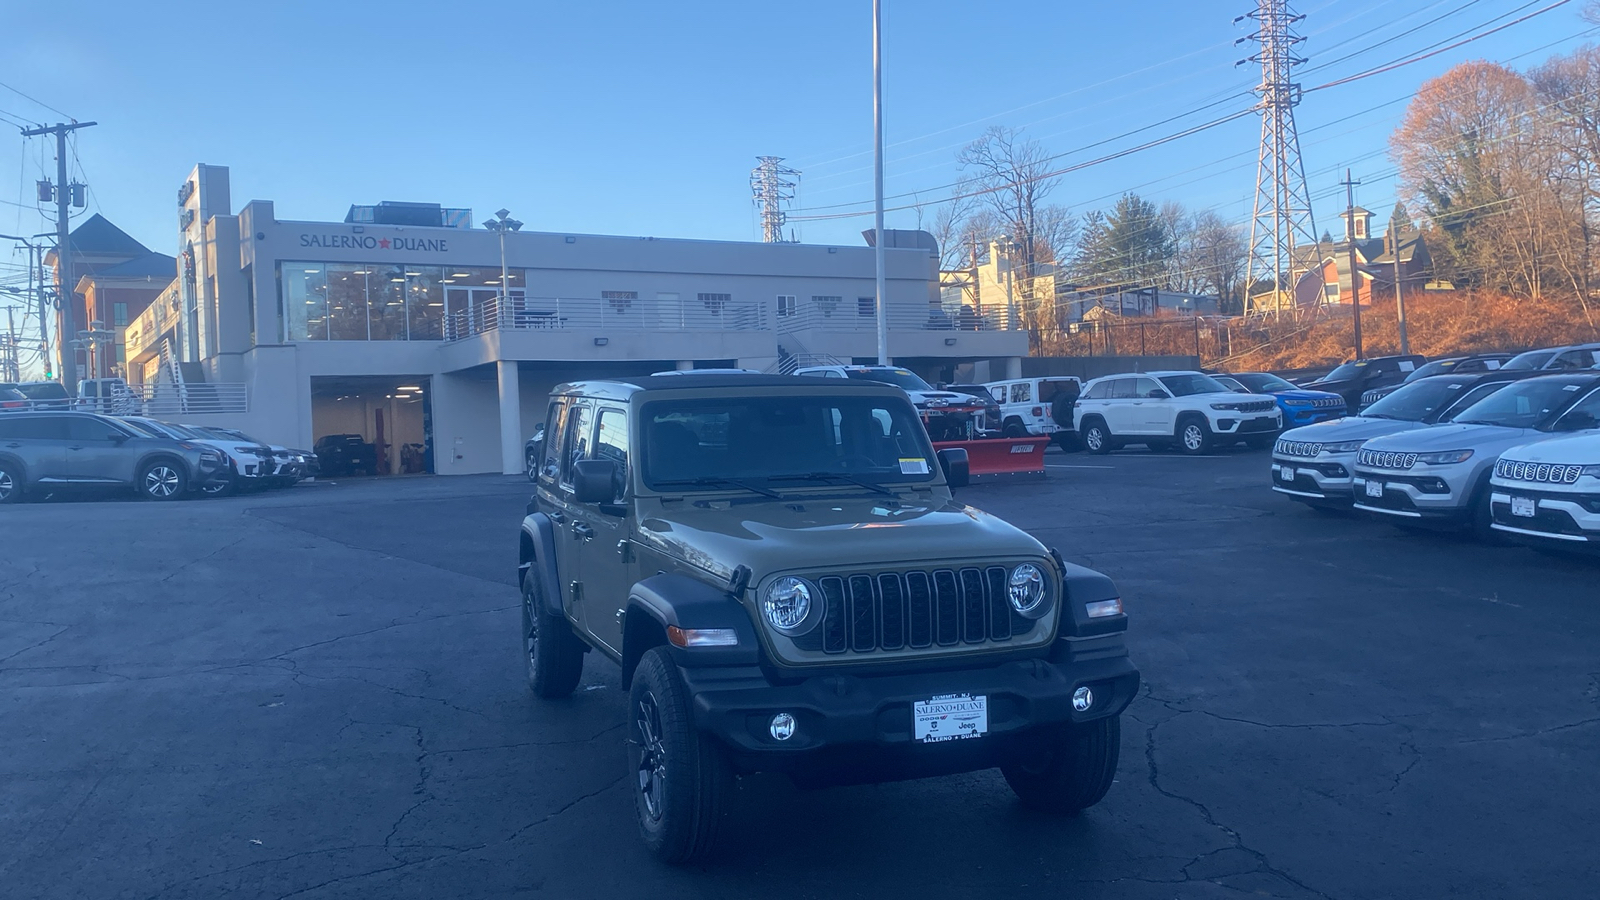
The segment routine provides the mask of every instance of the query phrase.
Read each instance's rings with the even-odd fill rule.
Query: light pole
[[[485,228],[498,233],[499,237],[502,275],[500,283],[498,319],[504,320],[509,306],[509,294],[508,290],[509,274],[507,260],[505,239],[507,232],[518,232],[524,223],[509,217],[509,210],[502,208],[496,212],[496,218],[484,222]]]
[[[886,282],[884,232],[882,82],[881,75],[881,0],[873,0],[873,83],[875,215],[874,238],[877,345],[878,364],[883,367],[890,364],[887,336]]]

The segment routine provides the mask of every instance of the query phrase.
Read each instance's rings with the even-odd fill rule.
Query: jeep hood
[[[1420,422],[1354,416],[1337,419],[1291,429],[1281,435],[1280,440],[1325,443],[1335,443],[1358,440],[1365,440],[1426,427]]]
[[[1048,556],[1046,548],[1032,537],[999,518],[951,500],[899,499],[874,495],[797,494],[785,501],[744,497],[692,498],[681,500],[641,499],[637,540],[724,579],[740,564],[749,567],[755,580],[782,570],[885,566],[905,564],[950,564],[965,560]]]
[[[1405,452],[1429,452],[1470,449],[1498,454],[1500,450],[1538,437],[1544,433],[1532,429],[1484,425],[1444,424],[1421,428],[1388,437],[1375,439],[1363,449]]]
[[[1300,400],[1311,401],[1333,399],[1343,401],[1342,395],[1330,392],[1300,389],[1275,392],[1275,397],[1284,400]]]
[[[1502,458],[1523,462],[1589,466],[1600,463],[1600,433],[1588,432],[1549,439],[1516,446],[1503,452]]]

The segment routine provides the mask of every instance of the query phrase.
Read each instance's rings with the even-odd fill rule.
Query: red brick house
[[[176,258],[154,252],[96,212],[69,233],[74,283],[70,292],[60,292],[70,297],[74,330],[86,330],[91,322],[100,321],[117,335],[104,367],[98,369],[91,350],[80,350],[67,354],[82,366],[83,377],[95,377],[97,372],[122,375],[120,368],[123,328],[143,311],[176,277]],[[53,269],[52,278],[60,289],[61,273],[54,248],[46,254],[45,263]],[[63,334],[64,317],[57,313],[56,334],[70,347],[78,334]]]
[[[1370,305],[1375,297],[1390,297],[1394,294],[1396,277],[1394,235],[1373,236],[1370,227],[1372,213],[1357,206],[1351,221],[1348,214],[1341,214],[1347,235],[1353,235],[1357,275],[1353,286],[1349,263],[1352,241],[1320,242],[1303,261],[1311,263],[1296,282],[1294,292],[1296,305],[1306,307],[1322,303],[1349,304],[1353,295],[1362,305]],[[1431,262],[1423,236],[1419,230],[1403,228],[1398,230],[1400,280],[1407,293],[1421,290],[1428,280]]]

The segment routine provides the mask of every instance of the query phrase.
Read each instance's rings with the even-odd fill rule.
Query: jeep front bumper
[[[1018,660],[988,667],[882,675],[826,674],[780,685],[771,682],[760,667],[686,668],[681,673],[691,694],[695,726],[718,737],[730,748],[736,767],[746,771],[779,771],[813,783],[863,783],[950,774],[999,766],[1023,753],[1061,726],[1120,714],[1132,700],[1139,686],[1139,672],[1123,652],[1119,633],[1114,643],[1097,639],[1059,643],[1053,661],[1042,658]],[[987,734],[973,738],[936,744],[914,741],[912,703],[950,694],[983,695],[987,701]],[[778,713],[788,713],[797,721],[792,737],[780,742],[769,733],[769,723]],[[1093,692],[1094,704],[1081,713],[1073,708],[1073,691],[1086,685]],[[1092,647],[1114,647],[1109,653]]]

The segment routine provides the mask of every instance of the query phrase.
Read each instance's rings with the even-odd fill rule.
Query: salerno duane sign
[[[448,252],[448,238],[392,237],[380,237],[358,234],[300,234],[298,246],[310,248],[337,249],[388,250],[407,252]]]

